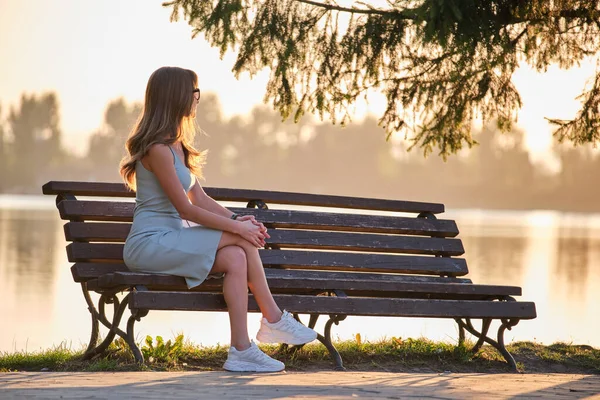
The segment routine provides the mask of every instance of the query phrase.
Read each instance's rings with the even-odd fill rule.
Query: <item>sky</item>
[[[200,35],[192,39],[192,28],[184,21],[170,23],[169,18],[171,9],[162,7],[163,0],[52,0],[0,0],[0,98],[1,116],[5,118],[10,107],[18,104],[21,93],[58,92],[61,109],[61,123],[67,148],[80,154],[87,150],[87,136],[101,126],[106,105],[109,101],[122,96],[129,101],[142,101],[148,76],[156,69],[165,65],[170,65],[193,69],[198,73],[202,92],[215,92],[219,96],[225,116],[248,113],[256,104],[262,104],[268,74],[266,70],[251,78],[246,74],[236,79],[231,71],[235,58],[234,53],[229,53],[221,60],[217,49],[211,48]],[[595,72],[595,62],[587,60],[581,66],[566,71],[552,65],[545,73],[538,73],[525,66],[516,71],[513,80],[522,97],[524,105],[519,114],[518,126],[526,132],[526,143],[533,160],[544,163],[552,169],[553,159],[548,155],[552,143],[551,128],[543,117],[572,118],[581,104],[575,99]],[[373,95],[369,104],[357,104],[356,121],[370,112],[377,114],[383,107],[382,96]]]

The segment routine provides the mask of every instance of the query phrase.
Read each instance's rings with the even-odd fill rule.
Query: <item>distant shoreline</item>
[[[590,219],[600,219],[600,208],[594,211],[590,211],[574,209],[555,209],[523,208],[507,208],[457,207],[446,205],[446,211],[443,215],[447,216],[451,215],[454,219],[466,216],[473,216],[479,213],[485,213],[487,218],[492,214],[496,214],[500,218],[504,218],[508,215],[513,214],[544,213],[549,215],[554,214],[585,218],[586,220]],[[0,210],[36,210],[43,211],[56,209],[55,201],[55,197],[39,194],[22,194],[0,193]],[[119,201],[133,201],[133,199],[119,199]]]

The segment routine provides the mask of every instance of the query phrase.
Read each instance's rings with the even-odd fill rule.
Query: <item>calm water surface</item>
[[[569,214],[553,212],[524,212],[451,210],[444,216],[458,221],[470,271],[469,277],[476,283],[516,285],[524,288],[522,299],[536,302],[538,318],[531,321],[522,321],[506,335],[507,340],[535,340],[546,344],[563,341],[600,346],[598,309],[600,302],[600,215]],[[73,282],[66,257],[63,223],[59,218],[52,198],[37,196],[0,196],[0,351],[35,350],[61,344],[78,349],[88,342],[90,330],[90,317],[79,286]],[[180,332],[196,343],[208,345],[229,343],[228,316],[223,313],[153,311],[136,326],[139,341],[146,335],[171,337]],[[332,330],[339,338],[346,339],[360,333],[364,339],[373,340],[383,337],[422,337],[448,341],[457,340],[457,330],[454,322],[434,319],[349,317]],[[252,337],[259,327],[259,315],[254,313],[249,315],[249,330]],[[323,322],[316,327],[322,331]]]

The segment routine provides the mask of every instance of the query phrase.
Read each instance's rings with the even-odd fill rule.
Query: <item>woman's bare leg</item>
[[[247,274],[248,285],[255,298],[260,309],[264,317],[271,323],[279,321],[283,313],[274,300],[266,279],[262,262],[257,248],[249,242],[244,240],[239,246],[245,251],[247,262]]]
[[[268,286],[264,272],[263,265],[256,247],[238,235],[227,232],[223,232],[218,248],[222,248],[228,246],[237,246],[242,248],[245,253],[247,264],[247,285],[251,290],[258,305],[264,317],[270,322],[276,322],[280,319],[282,312],[275,302]]]
[[[245,251],[240,246],[231,245],[220,248],[217,252],[214,265],[210,273],[216,273],[220,272],[225,273],[223,288],[224,297],[227,304],[230,322],[231,336],[231,345],[240,350],[246,350],[250,345],[250,341],[248,336],[247,321],[248,304],[247,265],[247,260]]]

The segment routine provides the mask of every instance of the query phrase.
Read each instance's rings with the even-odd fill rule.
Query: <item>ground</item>
[[[310,372],[293,372],[269,374],[245,374],[216,371],[184,372],[106,372],[86,373],[56,372],[38,373],[24,372],[0,374],[0,391],[2,400],[17,399],[65,399],[69,398],[110,399],[136,398],[145,399],[228,399],[241,398],[270,399],[293,398],[345,399],[351,398],[376,399],[514,399],[541,398],[545,399],[586,398],[600,398],[600,375],[562,374],[513,374],[433,373],[341,372],[326,371]]]

